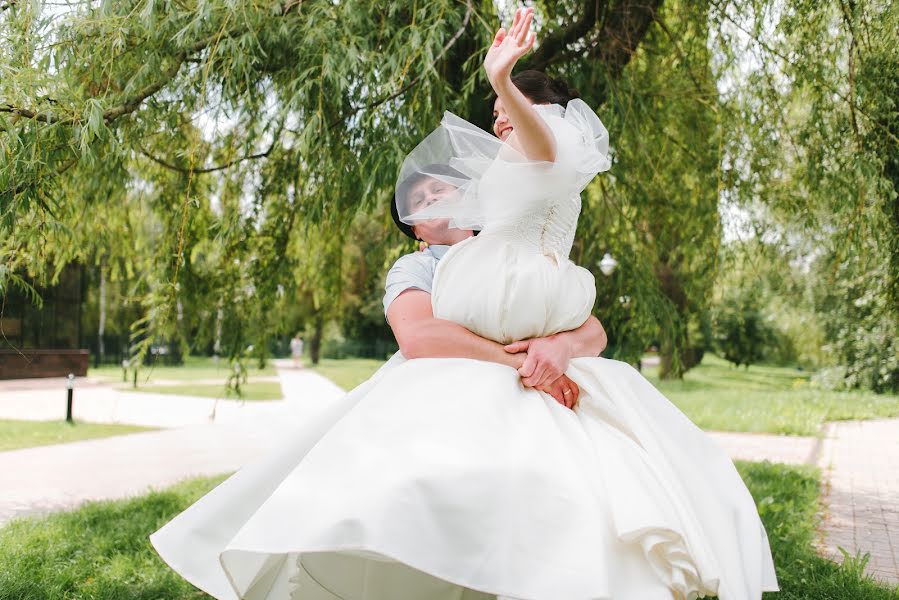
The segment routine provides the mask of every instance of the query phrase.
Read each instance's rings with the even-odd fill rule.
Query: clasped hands
[[[523,385],[545,392],[567,408],[572,409],[578,404],[579,388],[565,373],[573,354],[572,349],[566,341],[557,335],[520,341],[504,346],[505,351],[511,354],[522,354],[523,364],[518,370]]]

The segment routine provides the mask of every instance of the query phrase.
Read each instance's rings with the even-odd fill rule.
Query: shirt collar
[[[424,252],[428,253],[435,257],[438,260],[442,259],[451,246],[449,245],[429,245]]]

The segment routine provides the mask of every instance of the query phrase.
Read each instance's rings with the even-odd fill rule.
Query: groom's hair
[[[396,194],[392,203],[391,204],[391,215],[398,228],[407,236],[418,241],[418,238],[413,231],[412,226],[401,221],[399,217],[397,206]]]
[[[427,178],[431,178],[431,174],[443,175],[455,178],[468,180],[470,178],[454,168],[444,164],[430,164],[411,174],[398,184],[391,207],[391,215],[396,225],[404,234],[413,239],[420,240],[413,231],[412,226],[400,220],[398,210],[398,204],[401,200],[405,200],[412,188],[419,182]]]

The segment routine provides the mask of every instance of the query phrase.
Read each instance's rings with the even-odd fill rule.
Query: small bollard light
[[[129,363],[128,359],[123,359],[121,365],[122,365],[123,373],[123,382],[127,382],[127,371]]]
[[[67,401],[66,422],[73,423],[72,413],[73,405],[73,392],[75,380],[75,375],[70,373],[67,377],[66,383],[67,393]]]

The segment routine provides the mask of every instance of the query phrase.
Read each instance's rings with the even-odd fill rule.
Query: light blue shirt
[[[400,294],[409,289],[416,289],[431,293],[434,276],[438,262],[446,253],[450,249],[450,245],[433,245],[420,252],[410,253],[399,258],[388,272],[385,285],[386,291],[383,301],[385,316],[390,305]]]

